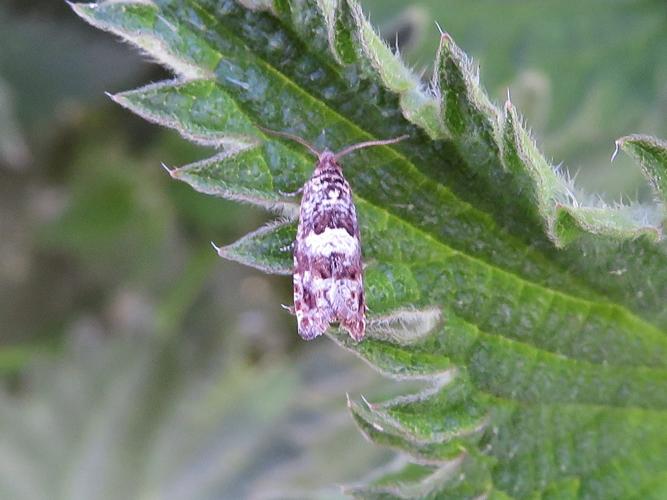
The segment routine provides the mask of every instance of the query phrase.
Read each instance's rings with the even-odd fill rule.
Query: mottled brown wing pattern
[[[299,333],[307,341],[323,334],[332,322],[338,322],[356,340],[361,340],[365,332],[365,306],[361,247],[355,207],[352,200],[350,188],[331,152],[326,151],[320,155],[319,161],[311,178],[304,186],[300,212],[300,218],[294,250],[294,301]]]
[[[297,236],[294,246],[294,309],[298,324],[298,332],[303,339],[310,340],[324,333],[331,323],[337,322],[358,342],[365,335],[365,303],[360,235],[355,208],[350,187],[337,160],[348,154],[363,148],[393,144],[405,140],[407,136],[384,140],[374,140],[352,144],[335,154],[327,150],[321,153],[304,139],[293,134],[259,127],[264,132],[291,140],[300,144],[319,159],[313,174],[303,187]]]

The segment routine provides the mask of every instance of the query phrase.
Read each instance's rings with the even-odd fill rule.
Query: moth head
[[[321,165],[332,163],[336,163],[336,155],[332,152],[328,150],[324,150],[318,157],[318,163]]]

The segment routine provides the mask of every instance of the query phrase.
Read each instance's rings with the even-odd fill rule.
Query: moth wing
[[[295,269],[293,277],[294,293],[294,307],[297,319],[299,335],[306,340],[311,340],[325,332],[331,321],[331,313],[327,297],[327,285],[313,276],[312,270],[305,256],[299,254],[295,247]]]
[[[359,341],[365,336],[365,312],[366,308],[363,281],[363,274],[360,254],[355,254],[350,260],[347,265],[341,268],[336,280],[337,285],[336,296],[334,303],[334,309],[336,317],[340,324],[350,335],[354,340]]]
[[[356,340],[363,338],[365,330],[365,303],[363,287],[359,230],[350,188],[334,158],[321,158],[311,179],[306,183],[301,203],[299,224],[294,251],[294,294],[299,333],[305,339],[309,340],[325,332],[331,322],[337,321]]]

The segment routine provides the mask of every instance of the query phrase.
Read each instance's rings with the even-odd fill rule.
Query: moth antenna
[[[296,135],[285,132],[277,131],[260,126],[256,126],[261,130],[266,133],[285,138],[289,139],[300,144],[309,150],[313,154],[318,158],[320,157],[321,153],[318,151],[310,144],[302,138]]]
[[[368,147],[387,145],[397,143],[406,139],[410,136],[408,135],[402,135],[402,136],[390,139],[384,140],[376,140],[364,142],[359,143],[351,145],[345,148],[334,155],[334,159],[338,160],[342,157],[356,150]]]

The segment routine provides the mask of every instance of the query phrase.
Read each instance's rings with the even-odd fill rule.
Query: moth
[[[265,132],[294,141],[302,145],[318,159],[312,175],[302,188],[288,195],[302,194],[296,240],[293,245],[293,280],[294,306],[288,309],[296,315],[299,335],[306,340],[311,340],[324,333],[331,323],[338,322],[356,342],[364,338],[366,323],[366,308],[363,283],[363,272],[360,234],[350,186],[345,178],[339,161],[344,156],[363,148],[393,144],[406,139],[408,135],[386,140],[375,140],[353,144],[336,153],[326,150],[320,152],[302,138],[291,134],[262,128]]]

